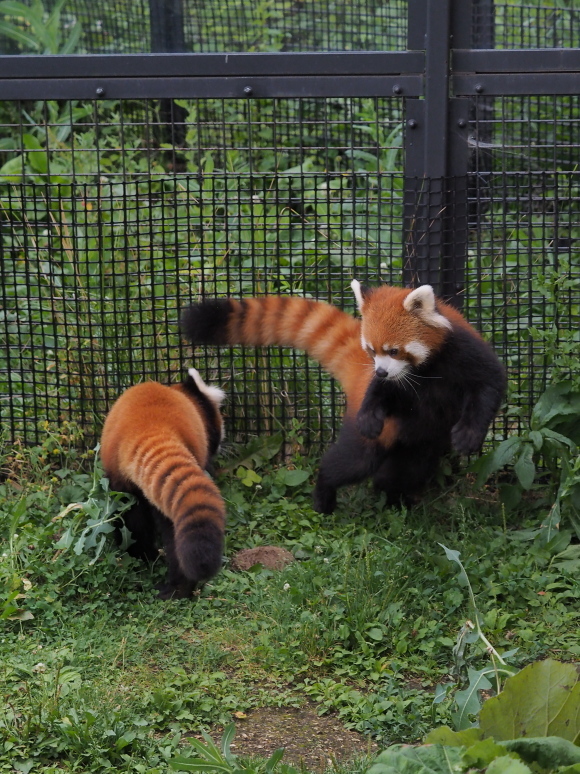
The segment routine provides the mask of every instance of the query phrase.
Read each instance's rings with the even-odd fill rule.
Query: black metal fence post
[[[449,77],[451,46],[471,33],[471,0],[409,0],[409,47],[419,44],[424,33],[425,63],[425,100],[407,99],[405,157],[405,248],[403,281],[407,285],[432,284],[436,292],[457,306],[461,305],[464,260],[467,248],[467,192],[468,146],[467,130],[469,115],[468,100],[449,99]],[[420,32],[421,18],[424,26]]]
[[[183,0],[149,0],[151,52],[156,53],[185,53]],[[160,99],[159,104],[159,117],[163,135],[162,142],[170,143],[173,147],[183,144],[185,137],[185,123],[186,111],[171,99]],[[178,163],[172,159],[174,166]]]
[[[151,39],[151,51],[161,53],[179,53],[185,51],[183,15],[183,0],[149,0]]]

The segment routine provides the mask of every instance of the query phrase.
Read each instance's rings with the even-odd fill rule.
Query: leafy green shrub
[[[405,745],[394,745],[380,754],[366,774],[446,774],[479,771],[489,774],[531,774],[535,772],[569,774],[580,772],[580,747],[576,746],[580,738],[580,686],[578,670],[575,666],[547,659],[530,665],[506,680],[503,692],[485,703],[479,714],[479,725],[456,733],[447,727],[436,729],[427,735],[424,746],[411,748]]]
[[[533,408],[529,429],[520,434],[511,436],[476,461],[471,468],[477,473],[476,486],[481,486],[489,476],[507,466],[512,468],[515,479],[514,483],[500,483],[499,489],[502,501],[507,508],[512,508],[520,503],[523,493],[530,490],[540,477],[542,489],[548,488],[552,503],[548,517],[543,523],[545,531],[541,533],[541,542],[548,543],[555,540],[562,516],[566,518],[580,538],[580,389],[573,381],[569,380],[550,385]],[[556,546],[563,548],[561,536]]]
[[[67,0],[57,0],[49,13],[41,0],[34,0],[29,4],[15,0],[0,0],[0,6],[0,24],[0,34],[5,36],[16,42],[19,47],[27,53],[44,54],[70,54],[76,50],[81,34],[81,26],[74,17],[71,25],[63,25],[63,8]],[[63,29],[67,26],[71,28],[67,38],[63,37]]]
[[[439,704],[452,693],[455,707],[451,717],[457,731],[467,728],[472,724],[471,716],[476,715],[481,707],[481,692],[493,690],[498,694],[501,690],[503,680],[517,672],[516,668],[509,666],[506,660],[515,653],[517,649],[500,654],[487,638],[483,631],[483,617],[478,609],[472,587],[458,552],[440,544],[449,560],[458,564],[460,571],[458,577],[461,586],[467,588],[469,601],[469,618],[462,627],[453,650],[455,661],[455,674],[458,681],[467,683],[462,690],[456,690],[457,684],[452,682],[437,686],[434,699],[434,705]],[[466,655],[466,645],[482,642],[491,663],[478,670],[469,665]]]

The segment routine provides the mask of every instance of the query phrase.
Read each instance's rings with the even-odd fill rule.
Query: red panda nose
[[[388,376],[388,372],[383,368],[381,367],[377,367],[379,368],[376,368],[375,372],[378,377],[383,378]]]

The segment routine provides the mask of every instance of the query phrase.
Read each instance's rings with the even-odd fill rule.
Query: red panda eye
[[[397,348],[392,348],[389,352],[390,356],[394,357],[398,355],[399,353],[399,349]]]
[[[373,358],[375,354],[375,351],[373,347],[369,345],[367,345],[367,351]]]

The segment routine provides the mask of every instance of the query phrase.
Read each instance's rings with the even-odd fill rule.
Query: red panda
[[[135,557],[153,559],[157,556],[156,531],[160,533],[168,566],[167,581],[159,586],[159,597],[163,599],[189,597],[196,587],[212,577],[219,571],[222,562],[225,524],[225,506],[218,488],[205,472],[223,437],[220,407],[225,395],[220,389],[206,385],[193,367],[181,384],[168,386],[155,382],[145,382],[129,388],[116,401],[107,415],[102,432],[100,452],[105,472],[113,490],[133,493],[138,501],[123,517],[134,541],[127,551]]]
[[[489,426],[499,408],[505,389],[505,371],[492,349],[456,310],[435,297],[432,287],[425,285],[413,290],[388,286],[368,289],[355,280],[351,283],[362,317],[361,321],[326,303],[297,297],[272,296],[242,299],[211,299],[188,307],[182,315],[182,330],[194,344],[288,346],[304,350],[338,380],[346,393],[346,410],[338,440],[323,454],[314,494],[314,506],[319,512],[330,513],[335,509],[337,488],[372,477],[375,487],[385,492],[389,503],[412,502],[436,471],[441,456],[453,449],[464,455],[480,450]]]

